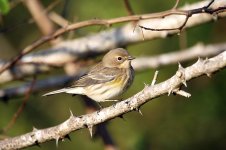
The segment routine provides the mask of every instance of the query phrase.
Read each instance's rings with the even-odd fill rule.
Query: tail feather
[[[66,91],[65,87],[64,89],[60,89],[55,91],[49,92],[41,96],[48,96],[60,93],[62,93],[66,92]]]

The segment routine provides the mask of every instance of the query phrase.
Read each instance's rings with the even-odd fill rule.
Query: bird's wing
[[[73,83],[69,88],[76,87],[83,87],[95,84],[98,84],[114,80],[114,79],[117,75],[118,73],[117,68],[109,68],[101,66],[101,64],[99,64],[95,66],[91,69],[89,73],[83,76],[78,80]]]

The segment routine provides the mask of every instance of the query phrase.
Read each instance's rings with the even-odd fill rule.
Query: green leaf
[[[0,13],[5,14],[7,14],[9,12],[10,8],[8,0],[0,0]]]

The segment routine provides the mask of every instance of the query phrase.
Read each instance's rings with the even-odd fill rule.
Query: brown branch
[[[162,29],[153,28],[145,27],[141,25],[139,25],[139,27],[146,30],[157,31],[167,31],[178,30],[180,33],[183,28],[184,28],[188,21],[189,18],[190,17],[186,16],[183,23],[178,27],[172,28],[160,28]]]
[[[5,133],[14,125],[16,121],[19,117],[23,111],[25,107],[27,102],[29,99],[32,92],[32,90],[34,86],[36,81],[36,77],[34,77],[33,80],[30,85],[28,89],[26,90],[24,99],[22,103],[18,109],[14,114],[11,120],[10,121],[3,130],[3,133]]]
[[[130,98],[127,99],[100,110],[87,115],[77,116],[71,115],[68,120],[58,125],[44,129],[34,129],[33,131],[16,137],[10,138],[0,141],[0,148],[5,150],[10,149],[18,149],[23,148],[52,140],[58,141],[66,136],[72,132],[84,128],[91,128],[94,126],[106,121],[122,115],[129,112],[133,111],[137,111],[142,105],[155,98],[166,94],[181,86],[185,82],[197,77],[207,74],[211,74],[222,69],[226,67],[226,50],[224,52],[210,59],[204,60],[200,59],[194,64],[186,68],[179,67],[179,68],[175,75],[163,82],[150,86],[145,86],[145,88]]]
[[[25,0],[23,1],[26,6],[30,12],[36,23],[43,34],[44,35],[48,35],[52,33],[53,33],[54,29],[54,26],[45,13],[44,8],[39,0]]]
[[[174,10],[170,9],[172,10],[164,11],[159,13],[147,14],[137,15],[122,17],[110,19],[103,20],[101,19],[96,19],[85,21],[84,21],[69,25],[67,27],[59,29],[54,33],[51,35],[45,36],[40,39],[36,41],[32,44],[28,46],[24,49],[22,51],[19,55],[14,58],[9,62],[5,64],[1,69],[0,67],[0,74],[12,66],[25,55],[29,53],[34,50],[34,49],[47,42],[58,37],[66,32],[71,31],[76,29],[85,27],[89,26],[98,25],[103,25],[107,26],[118,23],[133,21],[146,20],[146,19],[163,18],[167,16],[177,15],[184,16],[191,16],[189,15],[188,15],[189,9],[188,11],[184,10]],[[226,9],[223,7],[218,7],[217,9],[209,10],[216,13],[218,13],[222,11]],[[195,14],[200,13],[208,13],[209,15],[209,11],[203,12],[193,11],[191,12]],[[221,0],[219,0],[215,3],[217,3]]]
[[[176,9],[180,1],[181,0],[176,0],[176,3],[174,5],[172,9]]]
[[[186,61],[194,59],[196,59],[200,57],[204,58],[213,56],[218,54],[226,50],[226,43],[222,43],[222,44],[209,45],[197,44],[194,46],[190,48],[182,50],[178,50],[174,52],[164,54],[155,56],[147,57],[138,57],[132,61],[132,65],[136,71],[142,70],[150,68],[154,69],[168,65]],[[72,82],[73,79],[76,79],[83,74],[84,74],[84,70],[82,73],[80,70],[80,73],[76,75],[70,76],[51,77],[44,80],[40,80],[36,82],[33,89],[33,93],[38,92],[41,90],[55,89],[56,88],[65,86],[65,84]],[[0,92],[0,99],[5,101],[9,100],[14,97],[18,97],[23,96],[26,90],[29,86],[29,84],[24,84],[26,85],[20,85],[20,86],[7,89],[1,89]],[[4,78],[6,79],[12,75],[9,74],[4,75],[6,76],[0,76],[3,80],[4,82]],[[22,72],[19,69],[18,67],[18,72]],[[45,72],[45,70],[42,71]],[[74,76],[75,78],[72,77]]]
[[[128,14],[128,15],[132,16],[130,15],[134,15],[134,13],[130,4],[129,0],[123,0],[124,4]]]

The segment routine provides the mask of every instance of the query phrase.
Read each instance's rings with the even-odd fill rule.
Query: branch
[[[139,57],[132,61],[132,64],[136,71],[137,70],[141,70],[149,68],[154,68],[154,69],[167,65],[190,60],[195,59],[199,57],[208,57],[213,56],[218,54],[226,49],[226,43],[223,43],[211,45],[204,45],[200,43],[190,48],[182,50],[178,50],[175,52],[149,57]],[[9,70],[5,71],[4,73],[0,75],[0,83],[3,83],[8,82],[14,80],[21,79],[27,76],[31,76],[35,74],[45,73],[46,72],[50,70],[50,67],[40,64],[21,64],[13,67]],[[5,94],[1,94],[2,93],[6,93],[7,96],[8,95],[6,91],[0,90],[0,98],[4,97]],[[46,88],[52,88],[48,86],[48,81],[46,81]],[[67,57],[62,57],[65,55],[62,55],[61,58],[66,59],[67,62]],[[0,62],[0,68],[4,63],[5,62]],[[44,57],[40,57],[40,59],[44,58],[45,59]],[[35,60],[35,55],[34,58]],[[17,90],[20,91],[22,90]]]
[[[14,125],[16,121],[19,117],[23,111],[26,105],[26,104],[30,97],[31,92],[32,94],[32,89],[35,83],[36,79],[36,77],[34,77],[32,82],[31,83],[30,87],[26,90],[25,96],[22,103],[14,114],[12,118],[8,124],[7,123],[6,127],[3,128],[3,133],[5,133]]]
[[[129,16],[130,15],[134,15],[134,13],[130,4],[129,0],[123,0],[126,10]]]
[[[32,16],[39,29],[45,37],[53,33],[55,29],[55,27],[53,23],[51,21],[46,14],[46,12],[40,0],[24,0],[23,2],[28,9]],[[52,45],[54,45],[60,42],[62,40],[58,39],[55,39],[48,42]],[[52,3],[54,4],[57,2]],[[52,6],[51,4],[50,7]]]
[[[132,61],[132,64],[136,71],[137,70],[143,70],[149,68],[153,68],[155,69],[164,66],[172,64],[175,64],[179,62],[184,62],[190,60],[195,59],[199,57],[205,58],[206,57],[210,57],[218,54],[226,50],[226,43],[217,44],[209,45],[204,45],[201,43],[199,43],[194,46],[183,50],[178,50],[174,52],[162,54],[157,56],[147,57],[143,57],[137,58]]]
[[[49,35],[49,34],[53,33],[54,29],[54,25],[49,19],[45,13],[45,10],[43,6],[39,0],[24,0],[23,2],[26,6],[30,12],[32,16],[34,19],[34,20],[39,28],[43,34],[44,35]]]
[[[176,27],[164,28],[153,28],[147,27],[140,25],[138,26],[141,28],[146,30],[157,31],[169,31],[178,30],[180,33],[181,31],[185,26],[189,20],[189,18],[196,14],[205,13],[212,15],[217,15],[218,13],[225,12],[226,8],[221,6],[215,9],[209,7],[214,3],[215,0],[211,0],[207,5],[200,8],[196,8],[191,10],[187,10],[186,13],[184,21],[182,22],[180,26]],[[176,6],[177,6],[179,1],[178,0],[173,8],[173,10],[174,10]]]
[[[70,83],[74,80],[77,80],[85,72],[80,72],[79,74],[71,76],[63,76],[53,77],[43,80],[36,81],[36,82],[32,90],[33,93],[37,93],[38,91],[47,89],[46,90],[51,88],[55,88],[65,86]],[[30,87],[31,83],[29,83],[22,85],[22,86],[10,88],[8,89],[0,90],[0,96],[1,100],[6,101],[14,97],[24,96],[24,93],[25,95],[27,89]]]
[[[185,68],[180,67],[174,76],[167,80],[158,84],[151,86],[145,86],[145,88],[130,98],[124,100],[106,108],[100,110],[86,115],[78,116],[71,115],[68,120],[58,125],[44,129],[35,129],[31,132],[16,137],[10,138],[0,141],[0,148],[5,150],[10,149],[16,149],[23,148],[52,140],[57,140],[62,139],[69,134],[74,131],[84,128],[88,128],[92,129],[92,127],[96,125],[124,114],[135,110],[139,110],[142,105],[155,98],[166,94],[181,86],[185,82],[197,77],[207,74],[211,74],[222,69],[226,67],[226,50],[224,52],[210,59],[203,60],[199,59],[196,63],[189,67]]]
[[[39,59],[37,57],[43,57],[43,54],[45,54],[45,61],[40,62],[38,63],[54,63],[56,59],[60,60],[59,57],[59,53],[63,53],[65,51],[69,52],[63,56],[75,61],[78,57],[90,55],[88,54],[93,53],[98,53],[114,48],[127,45],[131,43],[139,42],[143,40],[141,32],[138,28],[133,32],[134,28],[133,24],[129,24],[123,27],[114,29],[83,38],[77,39],[73,41],[61,43],[53,49],[57,52],[53,53],[53,51],[36,53],[37,58],[35,61],[38,62]],[[173,28],[177,27],[182,22],[184,22],[184,18],[187,14],[187,11],[184,9],[194,9],[201,8],[207,4],[205,3],[210,1],[204,1],[177,10],[173,9],[159,13],[147,14],[128,16],[117,18],[110,19],[106,20],[96,19],[80,22],[73,24],[67,26],[58,30],[53,34],[42,38],[36,41],[22,50],[21,54],[14,58],[10,61],[5,64],[0,69],[0,74],[12,66],[23,57],[22,61],[25,62],[29,62],[33,61],[30,56],[24,57],[23,56],[29,53],[34,49],[47,42],[58,37],[66,32],[80,28],[95,25],[104,25],[108,26],[113,24],[131,21],[140,21],[140,25],[146,26],[159,27],[160,23],[163,28],[167,27]],[[194,15],[191,17],[184,27],[185,28],[190,27],[210,21],[215,19],[213,16],[205,14],[202,13]],[[152,32],[152,33],[145,31],[143,33],[146,39],[150,39],[162,37],[163,38],[170,34],[174,34],[178,31],[172,31]],[[221,12],[225,9],[220,6],[226,5],[226,0],[217,0],[211,5],[213,9],[217,9],[217,12]],[[217,15],[219,17],[225,17],[226,13],[222,13]],[[161,24],[162,18],[168,16],[168,17],[164,19],[167,23]],[[59,61],[59,63],[66,63],[63,61]],[[134,33],[132,35],[127,33]],[[152,26],[153,23],[156,26]]]
[[[198,58],[199,57],[205,58],[206,57],[210,57],[218,54],[226,50],[226,43],[211,45],[204,45],[199,43],[194,46],[190,48],[178,51],[160,55],[149,57],[139,57],[132,61],[132,65],[135,70],[137,71],[146,69],[150,68],[154,69],[168,65],[186,61]],[[71,82],[79,77],[83,74],[84,74],[84,70],[77,75],[69,76],[51,77],[47,79],[43,80],[36,81],[36,83],[33,88],[33,93],[39,92],[39,91],[43,90],[54,89],[52,88],[62,87]],[[9,100],[14,97],[17,97],[22,96],[26,93],[26,89],[30,87],[30,83],[27,84],[21,85],[20,86],[6,89],[1,89],[0,92],[0,99],[5,101]],[[3,82],[4,80],[5,79],[10,78],[10,74],[5,74],[7,75],[2,74],[2,77],[0,74],[0,76]],[[18,73],[22,72],[19,69]],[[42,70],[45,71],[47,70]],[[0,82],[1,84],[1,79]]]

